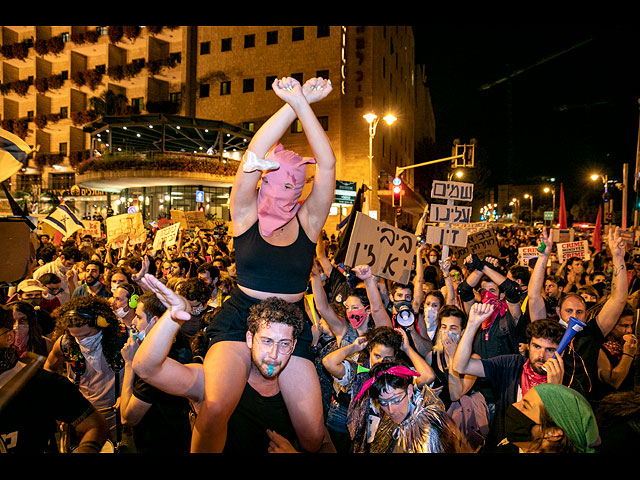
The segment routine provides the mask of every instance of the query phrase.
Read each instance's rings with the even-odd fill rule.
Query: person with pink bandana
[[[327,136],[310,105],[326,97],[332,89],[330,80],[312,78],[302,85],[292,77],[274,80],[273,90],[285,103],[254,135],[235,178],[230,200],[230,208],[236,254],[237,285],[210,324],[207,333],[211,343],[204,361],[205,383],[204,397],[193,431],[191,452],[221,452],[225,444],[228,419],[236,407],[247,381],[251,360],[245,342],[247,317],[251,306],[269,297],[277,296],[304,309],[304,296],[314,259],[317,241],[325,224],[335,192],[335,156]],[[320,384],[312,359],[310,322],[305,322],[305,328],[297,343],[287,369],[279,377],[279,385],[301,445],[306,452],[317,452],[323,442],[324,426]],[[305,158],[283,147],[280,140],[296,119],[301,123],[314,158]],[[302,202],[301,197],[309,164],[314,165],[312,190]]]

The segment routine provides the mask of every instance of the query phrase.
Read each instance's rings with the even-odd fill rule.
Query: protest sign
[[[565,229],[561,229],[553,228],[552,231],[552,239],[554,243],[573,242],[574,238],[574,228]]]
[[[100,221],[82,220],[84,227],[82,231],[81,236],[90,235],[94,238],[100,239],[102,238],[101,225]]]
[[[488,255],[499,257],[500,253],[497,236],[495,232],[492,228],[486,228],[488,229],[481,230],[468,234],[466,246],[460,247],[453,247],[452,251],[456,256],[459,261],[461,261],[467,256],[475,253],[481,259]]]
[[[177,237],[180,227],[180,223],[175,223],[159,230],[157,232],[154,238],[153,246],[153,250],[157,250],[162,248],[165,246],[170,246],[176,244]]]
[[[468,232],[464,229],[451,228],[445,227],[428,226],[426,234],[426,243],[431,244],[447,245],[452,246],[465,247],[467,243]]]
[[[537,258],[538,254],[537,246],[527,246],[523,247],[518,247],[518,261],[519,265],[524,266],[528,266],[530,258]]]
[[[577,257],[586,260],[590,260],[590,252],[587,239],[582,241],[570,242],[559,243],[556,245],[558,253],[558,261],[561,263],[568,259],[572,257]]]
[[[146,231],[144,227],[141,213],[137,213],[116,215],[106,218],[107,241],[115,248],[123,246],[125,239],[129,238],[129,244],[136,244],[144,242],[146,238]]]
[[[474,184],[468,183],[448,181],[434,180],[432,184],[431,198],[434,199],[457,200],[462,201],[471,201],[473,198],[473,192]]]
[[[415,235],[394,227],[388,224],[372,218],[360,212],[356,212],[356,218],[346,254],[345,265],[352,267],[359,265],[369,265],[373,274],[392,281],[408,283],[417,245],[417,239]]]
[[[470,219],[472,208],[467,206],[432,204],[430,210],[429,222],[461,223],[468,223]]]
[[[180,223],[187,230],[195,230],[196,228],[203,229],[207,229],[207,225],[206,218],[203,211],[192,211],[170,210],[171,218],[174,223]]]

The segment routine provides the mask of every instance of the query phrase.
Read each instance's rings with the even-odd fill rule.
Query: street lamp
[[[555,221],[555,212],[556,198],[555,187],[551,188],[549,187],[545,187],[543,192],[547,193],[551,192],[552,194],[552,204],[553,216],[551,224],[553,225]]]
[[[373,140],[375,136],[379,118],[375,113],[368,113],[363,116],[369,125],[369,175],[368,210],[371,211],[373,188]],[[391,114],[387,114],[383,119],[390,126],[398,119]]]
[[[527,194],[524,195],[525,200],[527,198],[531,199],[530,200],[530,209],[531,219],[531,223],[532,227],[534,225],[533,212],[533,196],[527,193]]]
[[[516,205],[516,222],[514,223],[518,224],[520,219],[520,213],[519,209],[520,207],[520,203],[518,199],[514,197],[510,203],[509,205],[512,206]]]
[[[612,205],[609,198],[608,191],[608,175],[603,175],[595,173],[590,176],[591,180],[596,181],[600,178],[602,179],[604,190],[603,198],[604,206],[603,210],[605,219],[605,223],[609,223],[611,219],[612,215]]]
[[[450,172],[448,176],[448,181],[451,181],[454,175],[457,179],[461,179],[464,175],[464,172],[460,169],[459,169],[454,172]]]

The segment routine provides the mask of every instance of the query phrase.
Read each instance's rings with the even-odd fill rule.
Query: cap
[[[17,290],[19,292],[45,291],[45,289],[39,281],[35,279],[26,279],[19,283]]]

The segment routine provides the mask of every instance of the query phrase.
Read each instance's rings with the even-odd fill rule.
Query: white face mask
[[[95,371],[100,371],[100,357],[102,354],[102,346],[101,342],[102,338],[102,331],[99,331],[98,333],[92,336],[83,338],[77,341],[80,347],[81,352],[87,361]]]
[[[130,310],[125,307],[119,307],[115,312],[116,316],[121,319],[125,317],[128,313],[129,311]]]

